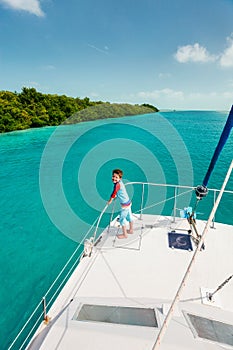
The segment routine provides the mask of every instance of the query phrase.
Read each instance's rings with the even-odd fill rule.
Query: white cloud
[[[159,73],[159,75],[158,75],[160,79],[164,79],[172,77],[171,76],[171,74],[169,73]]]
[[[40,84],[38,82],[32,81],[31,82],[27,82],[29,83],[23,85],[23,86],[34,87],[40,87]]]
[[[205,47],[199,45],[199,43],[195,43],[194,45],[188,45],[179,47],[177,51],[174,56],[178,62],[182,63],[191,62],[200,62],[204,63],[207,62],[214,61],[218,58],[215,56],[210,54]]]
[[[229,110],[232,104],[232,96],[233,94],[232,89],[220,92],[215,91],[203,92],[194,92],[176,91],[172,89],[168,88],[164,89],[151,91],[142,91],[137,94],[133,94],[128,98],[132,100],[132,103],[149,103],[154,105],[160,109],[171,109],[192,110],[190,109],[199,110]]]
[[[151,99],[155,99],[164,98],[164,97],[174,99],[172,98],[183,100],[184,96],[182,91],[175,91],[171,89],[167,88],[164,89],[151,91],[152,92],[146,91],[148,92],[143,91],[138,93],[138,97],[144,98],[147,99],[147,98]]]
[[[192,62],[200,62],[202,63],[214,61],[218,61],[221,67],[233,67],[233,32],[230,37],[227,38],[228,45],[224,52],[219,54],[220,55],[213,55],[209,53],[205,47],[199,45],[199,43],[195,43],[194,45],[188,45],[179,47],[177,51],[174,55],[174,56],[177,61],[181,63]]]
[[[227,38],[228,44],[228,46],[222,54],[220,58],[220,65],[223,67],[233,67],[233,34],[230,35],[232,36]]]
[[[20,10],[25,11],[40,17],[44,16],[44,12],[41,9],[40,4],[40,0],[0,0],[0,3],[9,7],[15,10]]]

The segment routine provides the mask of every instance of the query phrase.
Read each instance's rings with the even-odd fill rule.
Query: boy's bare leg
[[[129,230],[127,230],[128,235],[129,234],[133,234],[133,221],[129,222]]]
[[[116,235],[118,236],[116,237],[120,239],[127,238],[127,231],[125,226],[122,226],[122,234],[120,235]]]

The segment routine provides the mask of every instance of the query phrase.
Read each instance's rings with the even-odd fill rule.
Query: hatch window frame
[[[184,311],[183,309],[183,313],[185,317],[187,323],[193,334],[196,339],[200,339],[211,343],[217,344],[221,344],[225,346],[228,346],[233,347],[233,340],[232,343],[226,342],[224,342],[224,339],[220,338],[216,334],[215,330],[218,328],[214,328],[221,324],[222,327],[227,326],[227,327],[231,327],[233,332],[233,324],[225,321],[216,319],[216,317],[214,318],[204,315],[197,314],[191,311]],[[199,329],[195,327],[194,322],[193,324],[192,320],[193,317],[198,319],[202,319],[204,323],[205,322],[207,321],[211,324],[208,324],[212,327],[208,329],[206,331],[206,336],[202,335],[201,334],[201,325]],[[211,338],[211,335],[209,335],[208,330],[215,333],[215,337]]]
[[[88,322],[102,324],[120,325],[127,326],[140,327],[153,328],[157,330],[161,328],[161,326],[157,310],[155,307],[140,307],[136,306],[118,305],[97,304],[87,303],[80,303],[72,318],[72,320],[79,322]],[[97,313],[103,311],[109,311],[114,313],[114,308],[124,311],[121,316],[115,317],[115,322],[111,320],[114,319],[114,315],[110,316],[108,321],[103,319],[103,313],[99,318],[97,314],[96,317],[89,317],[91,316],[84,317],[83,313],[85,312],[84,308],[88,309],[92,308],[90,307],[96,308]],[[154,317],[154,324],[149,325],[150,321],[146,322],[143,322],[143,315],[142,316],[142,322],[129,322],[131,321],[126,322],[125,319],[126,313],[131,311],[132,309],[131,317],[135,315],[135,314],[140,315],[140,310],[143,310],[144,313],[149,310],[150,314],[150,318]],[[120,322],[121,317],[123,318],[123,322]],[[95,310],[90,310],[93,311]]]

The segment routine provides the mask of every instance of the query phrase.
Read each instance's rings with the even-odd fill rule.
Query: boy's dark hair
[[[123,175],[123,171],[120,169],[115,169],[112,171],[112,175],[115,174],[117,174],[121,179]]]

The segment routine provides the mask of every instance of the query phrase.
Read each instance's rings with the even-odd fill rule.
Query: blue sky
[[[86,96],[93,100],[134,103],[150,103],[161,109],[196,109],[229,110],[233,102],[233,0],[98,0],[0,0],[0,90],[16,91],[20,92],[23,86],[34,87],[40,92],[84,98]]]

